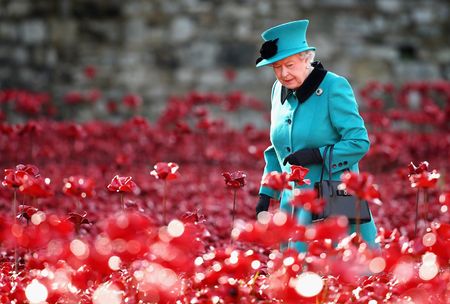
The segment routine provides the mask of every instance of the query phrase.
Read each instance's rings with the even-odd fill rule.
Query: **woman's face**
[[[308,56],[302,57],[298,53],[278,61],[272,64],[273,69],[277,79],[278,79],[283,86],[289,89],[296,89],[301,86],[301,85],[306,78],[308,76],[309,72],[307,68],[309,64]]]

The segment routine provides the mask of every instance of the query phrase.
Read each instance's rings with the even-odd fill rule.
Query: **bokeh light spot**
[[[167,230],[170,236],[173,237],[179,237],[183,234],[185,229],[184,226],[184,225],[181,221],[177,220],[172,220],[169,224]]]
[[[194,260],[194,264],[197,266],[199,266],[203,264],[204,262],[203,258],[202,257],[198,257]]]
[[[212,268],[215,272],[219,272],[222,268],[222,266],[220,265],[221,264],[217,262],[213,264]]]
[[[45,302],[48,296],[48,292],[46,287],[38,281],[34,279],[25,289],[25,293],[26,297],[31,304],[36,304]]]
[[[291,271],[298,272],[300,270],[300,266],[298,264],[294,264],[295,265],[292,265],[291,269],[293,270]]]
[[[386,265],[386,261],[381,257],[375,257],[375,258],[371,260],[369,264],[369,268],[372,273],[379,273],[381,272],[385,269]]]
[[[285,224],[287,220],[287,214],[283,212],[278,212],[274,214],[273,219],[274,224],[278,226],[281,226]]]
[[[283,260],[283,265],[285,266],[289,266],[293,264],[295,260],[294,259],[293,257],[288,257]]]
[[[252,261],[251,265],[252,269],[256,269],[255,270],[260,268],[261,264],[262,263],[258,260],[253,260],[255,261]]]
[[[39,211],[35,213],[31,216],[31,221],[34,225],[38,225],[45,221],[46,220],[46,216],[44,212],[40,211]]]
[[[291,283],[298,294],[304,297],[314,297],[322,291],[324,285],[322,278],[318,274],[311,272],[305,272],[301,274]]]
[[[337,220],[337,225],[341,227],[345,227],[348,226],[348,219],[346,217],[342,216],[340,216]]]
[[[128,227],[129,223],[129,221],[126,215],[124,214],[120,214],[116,220],[116,223],[118,227],[122,229],[126,229]]]
[[[110,283],[104,283],[99,286],[94,292],[92,298],[93,304],[121,304],[122,302],[122,296],[123,292],[115,285]]]
[[[106,237],[100,236],[98,236],[95,241],[94,244],[96,250],[99,254],[104,255],[108,255],[111,253],[112,249],[112,245],[110,239]]]
[[[89,249],[87,245],[82,241],[78,239],[74,239],[70,244],[70,249],[73,254],[77,257],[81,259],[85,259],[88,257],[89,253]]]
[[[423,237],[422,239],[423,245],[429,247],[433,246],[436,242],[436,235],[433,233],[426,233]]]
[[[423,280],[427,281],[432,279],[437,275],[439,271],[439,267],[435,264],[422,264],[419,269],[419,277]]]
[[[261,211],[263,212],[258,213],[257,217],[257,221],[261,224],[266,225],[270,222],[271,216],[271,214],[270,213],[266,211]]]
[[[395,277],[397,278],[400,283],[405,283],[407,282],[413,277],[414,273],[413,264],[411,263],[405,262],[401,262],[396,265],[396,266],[393,272]]]
[[[108,261],[108,265],[110,269],[115,271],[120,269],[121,259],[117,256],[111,256]]]

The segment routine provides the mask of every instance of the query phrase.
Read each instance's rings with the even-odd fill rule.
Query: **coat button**
[[[338,165],[339,167],[343,167],[341,166],[343,165],[342,162],[339,162]]]
[[[336,163],[335,165],[334,163],[332,166],[333,169],[337,167]]]
[[[346,165],[349,163],[346,161],[344,161],[343,164]]]
[[[292,121],[289,117],[289,119],[287,119],[287,123],[290,124],[292,123]]]
[[[291,148],[289,147],[288,147],[285,149],[289,152],[291,152]]]

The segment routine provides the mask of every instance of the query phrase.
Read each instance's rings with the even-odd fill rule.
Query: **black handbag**
[[[338,215],[346,216],[350,224],[354,224],[357,223],[357,216],[358,212],[357,207],[357,198],[351,195],[345,190],[338,189],[338,186],[343,182],[331,180],[332,173],[331,172],[333,145],[326,147],[324,151],[320,181],[315,183],[314,186],[317,191],[320,198],[324,199],[326,203],[322,213],[318,214],[312,213],[312,221],[315,222],[323,220],[332,215],[340,216]],[[359,203],[359,224],[370,222],[372,220],[367,201],[361,200]],[[325,167],[325,163],[328,149],[329,151],[329,159],[328,174],[329,180],[324,180],[323,177]]]

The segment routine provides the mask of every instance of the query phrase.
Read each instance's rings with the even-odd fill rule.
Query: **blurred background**
[[[44,109],[59,119],[69,118],[84,121],[92,119],[121,119],[124,114],[120,107],[128,102],[133,111],[152,120],[160,114],[170,96],[185,95],[192,91],[224,93],[238,91],[261,100],[268,107],[271,86],[275,78],[270,68],[255,69],[255,63],[262,40],[259,35],[267,28],[277,24],[298,19],[309,18],[308,43],[317,48],[317,58],[328,69],[349,78],[356,91],[372,80],[397,85],[410,81],[450,79],[450,24],[448,0],[252,0],[126,0],[0,0],[0,90],[14,89],[48,93],[52,106]],[[95,105],[73,111],[71,105],[87,101]],[[23,121],[23,117],[11,112],[7,119],[11,122]],[[3,114],[8,113],[8,107],[3,104]]]

